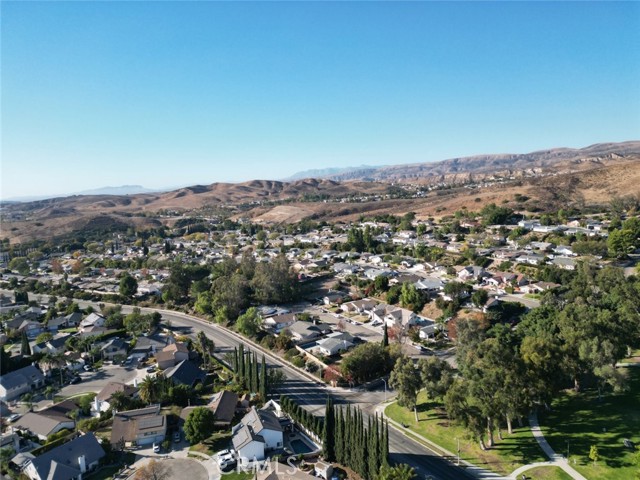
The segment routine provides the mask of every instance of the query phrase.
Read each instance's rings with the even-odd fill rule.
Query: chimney
[[[78,462],[81,473],[85,473],[87,470],[86,464],[86,460],[84,455],[82,455],[78,457]]]

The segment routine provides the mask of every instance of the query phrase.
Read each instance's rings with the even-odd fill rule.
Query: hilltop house
[[[69,415],[79,407],[73,402],[68,400],[36,412],[29,412],[25,414],[12,425],[17,430],[27,432],[37,436],[41,440],[46,441],[47,437],[64,429],[74,430],[75,422]]]

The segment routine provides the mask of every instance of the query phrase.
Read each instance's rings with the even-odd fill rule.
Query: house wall
[[[264,445],[263,443],[257,441],[253,441],[241,448],[238,453],[240,457],[246,458],[252,461],[254,457],[258,460],[262,460],[265,458]]]
[[[18,397],[24,393],[30,391],[30,387],[27,383],[23,385],[15,388],[14,389],[6,390],[4,386],[0,386],[0,400],[6,401],[10,401]]]
[[[265,442],[265,450],[268,450],[282,448],[283,444],[283,433],[280,431],[271,430],[267,429],[264,429],[258,433],[264,438]]]

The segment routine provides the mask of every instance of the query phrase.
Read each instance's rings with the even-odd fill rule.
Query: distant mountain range
[[[111,187],[81,192],[75,195],[14,204],[3,202],[2,234],[14,244],[38,238],[49,238],[72,232],[90,229],[155,228],[163,224],[170,226],[183,212],[204,207],[238,212],[234,216],[267,223],[290,223],[306,218],[331,221],[350,221],[362,215],[387,214],[402,214],[411,211],[423,216],[431,216],[440,212],[450,213],[461,208],[477,210],[487,203],[505,204],[524,211],[553,211],[571,205],[606,205],[614,196],[640,195],[640,141],[599,144],[580,149],[559,148],[523,154],[480,155],[437,162],[377,167],[368,166],[301,172],[295,176],[325,175],[329,178],[305,178],[291,181],[257,180],[240,183],[212,183],[152,192],[140,186]],[[392,184],[419,185],[447,185],[446,189],[437,188],[427,194],[411,198],[395,197],[398,188]],[[526,205],[514,203],[516,194],[529,199]]]
[[[557,148],[521,154],[490,154],[456,158],[433,162],[380,166],[369,166],[338,168],[329,168],[321,170],[310,170],[297,173],[289,179],[314,178],[321,178],[339,181],[375,181],[418,180],[422,183],[429,183],[454,176],[468,177],[469,175],[508,174],[528,171],[532,172],[552,169],[556,171],[572,171],[588,169],[600,162],[622,160],[626,157],[640,155],[640,140],[618,143],[599,143],[581,149],[565,148]]]
[[[357,167],[333,167],[321,169],[313,169],[302,171],[281,180],[287,182],[311,178],[325,178],[357,172],[363,172],[361,171],[376,169],[381,167],[369,166],[364,165]]]
[[[51,198],[72,196],[76,196],[80,195],[84,196],[103,195],[129,195],[167,191],[177,187],[172,187],[164,189],[149,189],[139,185],[124,185],[122,186],[109,186],[69,193],[63,193],[56,195],[27,196],[21,197],[14,197],[2,200],[1,203],[7,204],[42,200]]]

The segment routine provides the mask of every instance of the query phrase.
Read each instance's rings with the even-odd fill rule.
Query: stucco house
[[[240,458],[264,460],[266,452],[283,449],[283,430],[277,417],[271,410],[258,410],[253,406],[239,424],[232,428],[232,441],[234,448],[238,453]]]
[[[6,374],[0,377],[0,400],[5,401],[10,401],[17,398],[23,394],[44,386],[45,378],[42,372],[32,365],[30,365]]]

